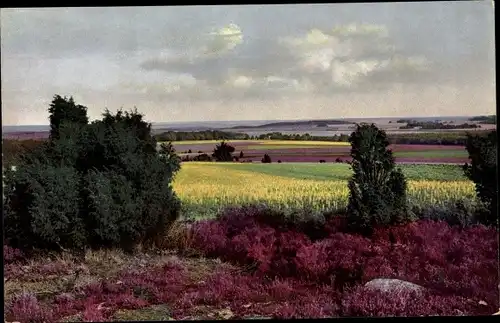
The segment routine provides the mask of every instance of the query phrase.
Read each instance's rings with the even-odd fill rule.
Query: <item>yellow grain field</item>
[[[246,171],[231,167],[223,169],[216,167],[210,167],[203,163],[184,163],[174,182],[174,188],[183,203],[183,214],[190,217],[207,217],[212,216],[222,208],[228,206],[242,205],[250,203],[264,203],[281,208],[300,208],[308,206],[318,211],[343,207],[347,205],[349,193],[346,180],[336,180],[326,181],[306,179],[298,179]],[[475,199],[474,184],[469,181],[423,181],[408,180],[408,198],[410,203],[416,205],[438,205],[446,201],[461,199]]]

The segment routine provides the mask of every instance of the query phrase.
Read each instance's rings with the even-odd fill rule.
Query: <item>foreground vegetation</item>
[[[132,256],[116,251],[90,251],[80,260],[64,254],[47,261],[46,257],[27,260],[10,248],[5,264],[6,320],[28,322],[195,319],[261,318],[298,318],[387,316],[490,315],[497,311],[497,230],[476,226],[462,230],[450,226],[443,222],[421,221],[406,226],[379,228],[370,239],[343,232],[343,221],[331,220],[318,228],[285,226],[271,219],[280,219],[279,214],[256,208],[226,210],[216,221],[199,221],[189,229],[171,231],[168,242],[178,241],[176,253],[154,254],[142,252]],[[364,287],[366,282],[378,277],[403,279],[419,285],[423,289],[414,291],[384,292]],[[186,253],[197,258],[185,258]]]
[[[33,150],[20,155],[17,171],[5,170],[4,222],[5,226],[4,252],[6,293],[5,320],[31,322],[214,318],[384,316],[468,315],[491,314],[498,307],[498,231],[496,167],[496,133],[481,137],[469,135],[466,146],[472,163],[463,166],[463,173],[470,182],[455,180],[451,167],[442,182],[413,181],[411,169],[403,170],[395,164],[387,135],[374,125],[359,124],[350,136],[352,172],[347,181],[329,180],[318,170],[317,179],[301,178],[297,171],[289,177],[239,170],[230,164],[235,148],[224,142],[215,147],[213,155],[226,168],[210,167],[196,173],[196,182],[182,187],[182,174],[172,183],[182,164],[171,143],[162,144],[159,150],[150,126],[137,111],[112,113],[105,111],[102,119],[89,124],[85,107],[56,95],[49,109],[51,128],[50,139]],[[214,219],[190,222],[178,221],[184,207],[190,205],[186,198],[200,193],[210,194],[216,215]],[[245,207],[222,208],[233,198]],[[215,190],[227,184],[233,186],[226,193]],[[443,203],[459,196],[463,199],[449,204]],[[262,163],[270,166],[268,155]],[[418,190],[421,182],[428,190]],[[266,205],[254,205],[263,199]]]

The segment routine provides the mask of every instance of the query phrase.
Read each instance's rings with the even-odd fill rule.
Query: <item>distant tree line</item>
[[[415,133],[387,134],[390,144],[408,144],[431,145],[456,145],[465,146],[467,139],[467,131],[456,131],[458,132],[436,133]],[[349,135],[344,134],[331,136],[312,136],[308,134],[283,134],[279,132],[275,132],[271,133],[263,134],[255,137],[251,136],[250,139],[267,140],[265,139],[276,140],[286,140],[309,141],[321,141],[344,142],[348,142]],[[492,130],[478,130],[474,132],[480,135],[490,133]]]
[[[435,133],[410,133],[392,134],[388,134],[389,141],[393,144],[409,144],[432,145],[454,145],[465,146],[468,136],[469,132],[465,131],[456,131],[458,132]],[[476,130],[472,133],[479,135],[486,135],[492,132],[489,130]]]
[[[217,130],[208,130],[204,131],[170,131],[164,132],[155,136],[155,137],[158,142],[169,141],[178,141],[201,140],[246,140],[251,139],[249,135],[244,133],[230,132],[221,131]]]
[[[409,129],[418,128],[426,130],[438,130],[444,129],[442,130],[461,129],[475,129],[480,128],[480,125],[476,124],[462,123],[464,124],[447,124],[440,122],[428,122],[430,121],[422,122],[410,120],[397,120],[400,121],[405,121],[406,125],[398,127],[401,129]]]
[[[280,132],[274,132],[270,133],[266,133],[258,136],[253,137],[258,140],[282,140],[305,141],[332,141],[347,142],[349,137],[349,136],[345,134],[330,136],[312,136],[308,133],[302,134],[284,134]]]

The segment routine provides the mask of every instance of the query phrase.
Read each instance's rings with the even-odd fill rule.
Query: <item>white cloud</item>
[[[367,75],[372,72],[382,68],[387,67],[387,61],[379,61],[375,60],[365,61],[360,61],[350,60],[344,62],[334,61],[331,72],[332,72],[332,81],[336,84],[343,86],[350,86],[359,81],[362,77]]]
[[[391,42],[388,27],[376,25],[362,25],[352,23],[344,26],[337,26],[328,30],[314,28],[305,34],[285,37],[261,43],[256,39],[249,43],[244,42],[244,32],[237,24],[229,24],[210,33],[204,38],[203,45],[186,52],[175,52],[144,61],[142,67],[148,70],[162,70],[177,73],[187,73],[199,81],[195,92],[230,97],[251,96],[282,95],[286,91],[293,95],[308,92],[329,92],[337,90],[368,88],[372,77],[378,74],[386,84],[404,82],[400,75],[403,71],[416,73],[425,70],[427,62],[422,58],[409,58],[395,55],[396,48]],[[178,92],[186,91],[186,95],[192,95],[193,88],[183,86]],[[201,90],[204,83],[210,88]]]
[[[231,85],[237,88],[248,88],[252,86],[253,83],[254,85],[254,80],[250,77],[249,77],[241,75],[230,80],[229,85]]]
[[[210,37],[207,43],[203,48],[203,52],[208,55],[215,54],[219,54],[227,52],[233,50],[237,46],[243,42],[243,34],[239,26],[231,23],[227,26],[221,28],[211,33],[210,32]]]

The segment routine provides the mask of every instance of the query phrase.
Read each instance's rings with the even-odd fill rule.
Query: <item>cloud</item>
[[[302,35],[295,35],[278,38],[245,38],[243,30],[237,24],[231,24],[206,34],[201,45],[182,52],[172,52],[167,56],[151,58],[143,61],[141,67],[147,71],[159,70],[190,75],[199,83],[194,87],[179,87],[178,94],[193,95],[192,91],[195,87],[197,95],[204,92],[204,96],[217,95],[232,97],[258,96],[269,97],[275,95],[311,93],[334,93],[338,91],[361,91],[402,82],[414,82],[429,69],[429,62],[423,57],[406,57],[398,53],[396,46],[392,43],[387,26],[351,23],[327,29],[314,28]],[[209,88],[202,89],[203,85]]]
[[[207,55],[215,55],[224,53],[233,50],[237,46],[243,42],[243,35],[240,28],[234,24],[230,24],[227,26],[219,29],[211,33],[210,34],[210,38],[207,43],[204,49],[204,53]]]

